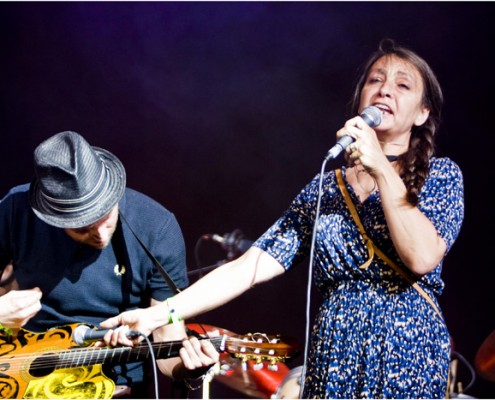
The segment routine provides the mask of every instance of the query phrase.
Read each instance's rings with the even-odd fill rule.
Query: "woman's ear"
[[[416,126],[420,126],[425,123],[429,116],[430,111],[429,108],[423,106],[420,112],[417,116],[414,122],[415,127]]]

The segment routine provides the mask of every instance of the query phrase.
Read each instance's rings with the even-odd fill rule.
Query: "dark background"
[[[443,276],[447,286],[441,300],[455,348],[471,365],[483,340],[494,330],[494,241],[491,193],[494,185],[494,62],[495,3],[486,2],[23,2],[4,2],[0,4],[1,132],[0,158],[3,162],[0,192],[32,178],[32,151],[43,140],[60,131],[73,130],[82,134],[91,144],[113,151],[126,165],[129,186],[150,195],[176,214],[186,239],[189,270],[217,264],[226,258],[226,251],[216,242],[199,240],[206,233],[224,234],[240,229],[247,240],[254,240],[272,224],[302,187],[318,172],[327,150],[335,143],[335,132],[343,123],[358,67],[384,37],[391,37],[419,52],[436,71],[445,93],[444,119],[438,138],[438,153],[454,159],[464,171],[466,216],[461,234],[445,261]],[[199,317],[197,321],[242,333],[257,331],[293,336],[304,344],[308,262],[290,273],[257,288],[217,310]],[[480,398],[495,398],[495,384],[478,376],[466,394]],[[470,383],[469,369],[461,363],[459,369],[464,387]],[[219,388],[214,396],[242,397],[242,392],[225,393]],[[303,364],[301,355],[289,363],[290,368]],[[332,161],[326,168],[337,168],[343,160]],[[312,290],[313,303],[319,296]]]

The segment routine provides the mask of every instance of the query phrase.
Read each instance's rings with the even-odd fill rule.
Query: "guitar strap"
[[[135,237],[145,252],[152,261],[155,266],[159,271],[175,295],[181,291],[177,286],[173,280],[165,269],[153,255],[149,249],[145,245],[137,235],[122,213],[119,213],[120,219],[125,222],[129,229]]]
[[[115,274],[120,275],[122,278],[121,282],[122,286],[122,302],[119,307],[120,312],[126,311],[130,303],[130,293],[133,275],[130,261],[123,233],[121,220],[119,218],[114,235],[112,237],[112,244],[116,258],[117,264],[114,269]]]
[[[153,255],[146,245],[142,242],[124,216],[123,213],[119,212],[119,222],[121,218],[122,220],[128,227],[140,245],[151,260],[155,266],[160,272],[164,279],[172,290],[175,295],[181,291],[178,287],[165,269],[160,263]],[[190,336],[194,336],[199,337],[199,333],[190,329],[186,325],[185,327],[186,333]],[[193,316],[190,320],[194,321],[196,320]],[[203,327],[203,331],[208,337],[208,335]],[[197,324],[202,327],[200,323]]]

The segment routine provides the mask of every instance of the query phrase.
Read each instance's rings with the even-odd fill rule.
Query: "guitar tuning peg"
[[[276,364],[269,364],[268,366],[268,370],[272,371],[276,371],[274,372],[278,371],[278,365]]]
[[[264,368],[262,367],[264,366],[262,362],[260,361],[259,361],[254,364],[253,369],[256,371],[258,371]]]

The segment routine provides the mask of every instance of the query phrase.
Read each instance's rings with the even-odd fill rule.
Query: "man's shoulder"
[[[136,190],[130,188],[126,188],[122,199],[119,204],[120,211],[125,214],[128,219],[132,219],[135,218],[142,221],[152,222],[154,218],[160,219],[167,218],[175,218],[173,213],[156,200],[145,194]]]
[[[178,241],[182,238],[180,226],[174,214],[157,201],[146,195],[130,188],[126,188],[124,195],[119,205],[119,212],[125,222],[123,225],[124,230],[130,229],[138,234],[141,240],[147,243],[150,237],[153,242],[160,243],[158,238],[173,237]]]
[[[11,188],[8,192],[8,194],[23,193],[28,193],[29,191],[30,184],[29,183],[25,183],[23,184],[17,185]]]
[[[21,184],[10,188],[1,201],[4,201],[9,198],[23,198],[27,199],[28,197],[30,184],[28,183],[24,183],[26,184]]]
[[[156,200],[149,196],[143,193],[131,188],[126,188],[124,194],[123,199],[127,205],[134,207],[154,207],[169,211],[165,207]]]

